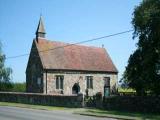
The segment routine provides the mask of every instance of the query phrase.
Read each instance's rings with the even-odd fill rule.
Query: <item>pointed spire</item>
[[[40,18],[38,26],[36,31],[36,35],[37,39],[39,37],[45,38],[45,33],[46,35],[43,22],[42,17],[41,15]]]

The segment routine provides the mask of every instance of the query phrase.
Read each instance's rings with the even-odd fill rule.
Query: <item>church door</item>
[[[78,94],[80,91],[80,87],[78,83],[75,83],[72,88],[72,94]]]

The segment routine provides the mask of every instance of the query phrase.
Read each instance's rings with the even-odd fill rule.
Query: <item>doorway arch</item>
[[[72,94],[78,94],[80,91],[80,87],[78,83],[75,83],[72,88]]]

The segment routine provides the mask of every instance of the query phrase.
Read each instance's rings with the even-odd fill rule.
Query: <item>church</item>
[[[86,93],[90,96],[92,96],[99,92],[106,96],[111,94],[115,94],[117,90],[118,71],[112,61],[110,57],[105,48],[81,45],[76,44],[72,44],[56,41],[49,40],[45,37],[46,33],[43,21],[41,16],[39,22],[36,32],[36,36],[33,40],[28,62],[26,70],[26,88],[27,92],[32,93],[38,93],[56,95],[62,94],[63,95],[70,95],[82,93],[82,94],[86,94]]]

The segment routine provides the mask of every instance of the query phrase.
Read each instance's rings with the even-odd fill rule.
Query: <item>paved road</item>
[[[63,110],[59,111],[57,110],[53,111],[39,110],[30,109],[26,108],[10,107],[4,106],[0,106],[0,120],[114,120],[116,119],[106,118],[99,118],[87,116],[84,116],[72,114],[72,112],[68,111],[61,111]]]

